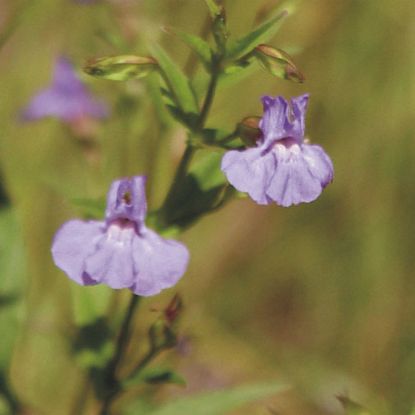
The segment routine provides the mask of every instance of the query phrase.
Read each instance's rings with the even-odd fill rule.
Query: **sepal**
[[[255,48],[254,55],[264,68],[273,75],[283,79],[289,80],[300,83],[304,82],[305,78],[301,71],[298,69],[290,55],[283,50],[262,44]]]
[[[118,56],[97,58],[89,60],[83,70],[88,74],[95,77],[100,78],[117,81],[123,81],[142,78],[159,69],[159,66],[156,60],[152,57],[146,57],[131,55],[122,55]]]

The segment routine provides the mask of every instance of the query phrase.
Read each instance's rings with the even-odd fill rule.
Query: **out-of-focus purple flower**
[[[50,87],[44,89],[34,96],[28,105],[23,111],[23,120],[30,121],[46,117],[55,117],[67,122],[73,122],[85,118],[105,118],[108,114],[108,110],[106,105],[94,98],[77,76],[75,71],[72,65],[66,57],[59,57],[56,62],[54,72],[53,80]]]
[[[187,248],[182,244],[173,240],[166,240],[145,226],[144,221],[147,209],[145,193],[145,176],[136,176],[132,178],[122,179],[113,182],[108,194],[105,221],[88,221],[72,220],[64,224],[55,235],[52,247],[52,254],[55,264],[65,272],[72,280],[82,285],[91,285],[103,283],[115,289],[128,288],[138,295],[146,296],[155,295],[164,289],[174,286],[184,273],[187,267],[189,256]]]
[[[305,125],[305,116],[308,99],[308,93],[287,101],[282,97],[274,97],[266,96],[262,98],[264,113],[259,125],[262,135],[255,147],[239,151],[233,150],[226,153],[223,158],[221,167],[230,183],[239,191],[248,193],[253,200],[260,204],[266,205],[274,202],[285,207],[315,200],[323,190],[333,179],[333,162],[320,146],[308,144],[304,139]]]

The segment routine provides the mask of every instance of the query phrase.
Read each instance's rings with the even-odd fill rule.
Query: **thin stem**
[[[107,366],[106,374],[107,378],[106,379],[107,393],[104,399],[100,414],[101,415],[108,415],[110,406],[116,395],[118,394],[116,373],[117,369],[128,343],[130,328],[136,308],[138,305],[141,297],[132,294],[132,296],[126,312],[117,342],[115,352],[112,359]]]
[[[212,104],[216,89],[219,77],[219,71],[216,63],[213,69],[206,96],[199,116],[197,125],[197,129],[199,130],[203,129],[205,123]]]
[[[140,360],[136,366],[131,372],[129,376],[127,376],[127,380],[128,380],[134,377],[140,372],[160,353],[165,349],[161,348],[150,348],[146,355]]]
[[[204,101],[194,129],[192,132],[197,133],[203,129],[212,104],[213,100],[215,94],[220,72],[219,67],[220,60],[216,59],[212,66],[212,74]],[[174,196],[182,181],[186,175],[193,157],[197,149],[192,144],[188,144],[177,168],[173,182],[163,204],[162,211],[165,210]]]

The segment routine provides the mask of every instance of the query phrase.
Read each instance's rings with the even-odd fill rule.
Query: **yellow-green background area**
[[[181,395],[261,381],[285,381],[294,387],[271,399],[237,410],[234,414],[314,415],[344,413],[335,395],[346,395],[372,409],[374,414],[409,414],[415,402],[415,282],[414,269],[415,227],[415,53],[415,8],[412,0],[303,0],[270,44],[289,51],[307,79],[303,85],[277,79],[260,69],[235,84],[220,88],[207,125],[230,128],[244,116],[261,114],[260,98],[263,94],[293,96],[308,92],[311,96],[306,129],[311,141],[323,145],[335,165],[335,178],[316,202],[289,208],[256,206],[249,198],[232,202],[219,212],[207,216],[181,236],[192,253],[188,272],[174,289],[142,302],[136,330],[125,364],[146,349],[145,329],[158,314],[151,309],[163,307],[177,290],[186,302],[181,328],[184,338],[181,352],[171,351],[160,358],[160,363],[173,367],[187,378],[188,387],[165,386],[152,397],[159,403]],[[119,83],[82,77],[93,91],[111,104],[114,115],[98,126],[95,151],[88,155],[69,130],[54,119],[21,125],[17,114],[35,92],[48,84],[55,57],[63,52],[80,69],[88,58],[123,53],[145,54],[148,43],[160,42],[183,67],[190,54],[180,40],[162,30],[165,25],[200,34],[208,17],[203,0],[115,0],[97,5],[78,5],[68,0],[4,1],[0,3],[1,32],[17,13],[18,25],[0,51],[0,163],[2,181],[15,213],[2,213],[0,276],[6,286],[23,284],[25,304],[10,327],[0,332],[0,344],[13,330],[17,335],[8,372],[10,381],[20,399],[38,414],[76,414],[73,403],[88,386],[73,351],[76,307],[80,296],[87,295],[99,304],[108,298],[118,320],[129,292],[114,297],[107,287],[79,288],[51,263],[50,246],[55,230],[66,220],[80,215],[70,199],[103,197],[114,178],[143,173],[149,174],[150,209],[159,207],[183,148],[186,133],[166,115],[161,121],[146,81]],[[279,2],[268,0],[227,0],[227,15],[231,34],[236,37],[248,31]],[[103,40],[101,36],[124,38],[117,47]],[[204,71],[187,63],[187,71],[197,78]],[[8,320],[7,308],[0,308],[0,320]]]

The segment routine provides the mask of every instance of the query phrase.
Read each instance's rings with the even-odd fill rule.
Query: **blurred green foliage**
[[[296,2],[296,10],[270,44],[290,53],[307,79],[304,84],[287,83],[258,70],[240,82],[221,85],[208,124],[231,130],[244,116],[261,115],[260,96],[266,94],[298,95],[306,91],[312,93],[306,133],[329,152],[335,165],[335,180],[315,203],[288,209],[256,206],[249,200],[238,200],[188,230],[183,236],[192,254],[191,268],[177,287],[186,301],[181,352],[163,358],[188,380],[186,389],[168,385],[158,394],[146,393],[155,402],[250,381],[282,378],[295,387],[272,401],[237,410],[234,414],[340,414],[344,412],[335,395],[345,393],[377,414],[410,415],[415,399],[415,280],[413,276],[415,236],[414,136],[415,80],[414,30],[415,9],[411,0],[317,0]],[[56,119],[21,125],[18,112],[35,92],[48,84],[55,57],[64,52],[81,69],[89,58],[130,53],[146,56],[150,44],[157,42],[198,82],[203,84],[206,75],[189,56],[189,50],[176,37],[162,30],[163,26],[204,36],[209,17],[203,0],[113,0],[84,6],[68,0],[4,1],[0,4],[0,63],[1,88],[0,117],[0,176],[6,197],[1,197],[0,228],[0,390],[7,398],[3,406],[13,405],[15,393],[36,414],[77,414],[94,406],[81,359],[75,359],[76,324],[94,325],[84,317],[84,309],[92,309],[97,322],[108,312],[115,327],[126,296],[115,297],[105,287],[77,288],[52,264],[49,248],[55,231],[66,219],[80,215],[72,200],[100,200],[115,177],[145,173],[149,176],[149,208],[158,209],[164,197],[186,137],[162,106],[153,79],[122,84],[84,77],[92,90],[112,104],[112,118],[95,127],[88,147]],[[237,39],[256,23],[267,21],[281,2],[272,0],[228,0],[226,7],[229,30]],[[171,296],[173,291],[144,302],[140,326],[154,318],[150,308]],[[143,348],[141,328],[134,335],[136,349],[130,351],[132,362]],[[18,25],[11,32],[8,21]]]

